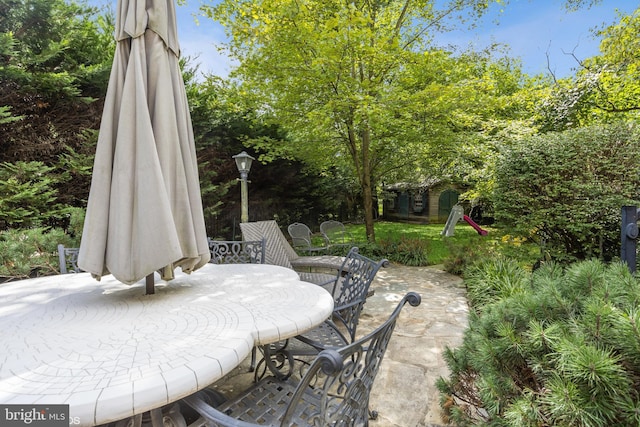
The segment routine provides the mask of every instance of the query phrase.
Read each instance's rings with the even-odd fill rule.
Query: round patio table
[[[3,349],[0,355],[0,404],[68,404],[70,417],[74,425],[93,426],[123,419],[167,405],[206,387],[230,372],[249,355],[254,345],[264,345],[289,338],[313,328],[329,317],[333,308],[333,298],[321,287],[301,281],[295,271],[277,266],[251,264],[233,265],[208,265],[189,275],[179,273],[171,282],[158,281],[154,295],[144,295],[144,281],[138,286],[125,285],[108,276],[96,281],[87,273],[61,275],[0,284],[0,327]]]

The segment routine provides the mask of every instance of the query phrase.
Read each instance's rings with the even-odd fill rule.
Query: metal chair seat
[[[300,377],[292,376],[282,379],[267,377],[256,383],[233,399],[215,407],[207,402],[207,397],[201,392],[183,399],[184,403],[195,410],[203,418],[191,425],[251,427],[260,425],[281,426],[367,426],[370,415],[377,415],[369,411],[369,395],[402,308],[407,302],[414,307],[420,305],[420,295],[410,292],[404,296],[388,319],[371,333],[349,345],[321,351],[310,364],[302,366]]]
[[[267,377],[256,384],[237,400],[223,404],[217,409],[229,416],[236,419],[258,423],[262,425],[278,425],[296,390],[296,384],[292,381],[280,381],[273,377]],[[297,414],[291,422],[306,425],[311,417],[311,413],[316,412],[320,404],[320,398],[309,392],[301,394],[300,408],[306,408],[301,414]]]
[[[340,331],[337,325],[331,321],[324,321],[321,325],[302,335],[297,336],[296,339],[309,347],[311,351],[305,351],[298,346],[290,352],[296,355],[313,354],[318,354],[321,350],[329,348],[339,348],[349,344],[350,340],[346,337],[344,333]]]

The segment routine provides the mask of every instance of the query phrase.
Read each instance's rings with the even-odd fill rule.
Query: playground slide
[[[488,231],[483,229],[474,221],[468,216],[467,215],[463,215],[463,219],[470,225],[481,235],[487,235]]]

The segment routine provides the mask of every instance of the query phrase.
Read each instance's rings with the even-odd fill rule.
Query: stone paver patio
[[[384,321],[404,294],[409,291],[419,292],[422,297],[421,305],[415,308],[407,305],[401,315],[372,392],[371,408],[379,412],[378,419],[370,422],[370,427],[432,427],[444,425],[440,415],[439,394],[435,386],[436,379],[449,373],[443,358],[444,349],[448,346],[454,347],[460,344],[467,325],[468,311],[466,292],[461,279],[436,267],[406,267],[393,264],[379,271],[372,286],[376,293],[368,299],[361,317],[358,335],[365,334]],[[248,387],[253,379],[253,374],[248,372],[249,360],[246,361],[215,387],[227,395]]]

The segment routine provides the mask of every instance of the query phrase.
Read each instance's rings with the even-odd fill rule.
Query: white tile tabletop
[[[122,284],[108,275],[97,282],[88,273],[70,274],[0,284],[0,334],[3,348],[0,354],[0,404],[70,404],[70,417],[80,421],[80,426],[93,426],[125,418],[163,406],[198,391],[227,374],[249,355],[254,344],[265,344],[291,337],[315,327],[331,315],[333,298],[321,287],[301,281],[295,271],[277,266],[252,264],[232,265],[210,264],[189,275],[178,273],[174,280],[167,283],[156,278],[155,295],[145,295],[144,281],[132,286]]]

